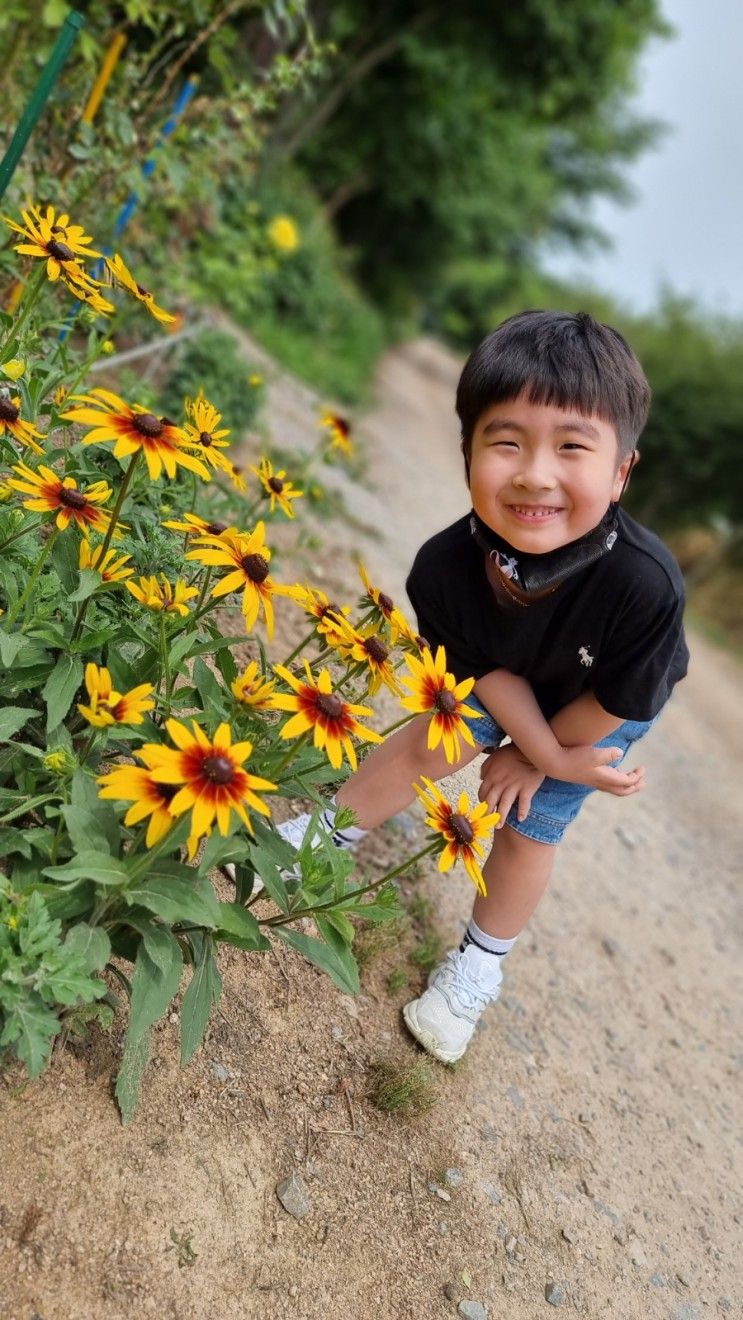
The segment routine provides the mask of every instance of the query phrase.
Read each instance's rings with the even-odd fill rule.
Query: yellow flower
[[[246,772],[242,765],[252,752],[252,744],[248,741],[233,743],[230,727],[225,723],[220,724],[211,740],[195,721],[191,721],[192,735],[181,722],[171,719],[166,722],[167,730],[177,750],[157,744],[146,744],[136,753],[148,768],[155,783],[180,786],[169,805],[170,814],[176,816],[192,809],[189,857],[193,857],[198,839],[211,834],[215,817],[219,832],[224,836],[228,833],[233,809],[245,826],[251,828],[246,806],[265,815],[270,815],[270,808],[257,796],[257,792],[275,791],[277,785]]]
[[[107,338],[101,345],[101,351],[103,354],[110,355],[115,352],[115,345],[113,341]]]
[[[390,659],[391,651],[377,633],[374,624],[358,630],[347,619],[341,618],[333,630],[333,640],[328,634],[328,642],[336,648],[345,659],[354,661],[365,666],[368,671],[368,690],[371,695],[375,694],[383,683],[396,695],[400,695],[402,689],[396,676]]]
[[[196,514],[190,512],[183,515],[183,520],[166,520],[161,524],[169,529],[183,532],[188,535],[196,534],[217,536],[228,530],[229,524],[222,522],[210,522]]]
[[[247,489],[247,482],[243,474],[243,469],[238,465],[232,464],[230,474],[229,472],[230,479],[233,485],[238,491],[243,492]]]
[[[45,435],[39,432],[34,425],[21,419],[20,414],[20,396],[11,396],[9,390],[5,387],[0,387],[0,439],[10,433],[15,439],[38,455],[44,454],[43,448],[37,443],[37,439],[46,439]]]
[[[13,471],[19,474],[17,478],[9,478],[8,483],[14,490],[33,496],[22,501],[25,508],[39,512],[57,511],[56,527],[64,532],[72,520],[86,537],[91,528],[105,534],[109,526],[109,515],[96,506],[106,503],[112,492],[106,481],[98,481],[83,489],[78,489],[74,478],[66,476],[62,478],[51,469],[41,464],[37,472],[23,463],[14,465]]]
[[[285,666],[275,665],[275,671],[292,688],[295,695],[277,694],[274,698],[274,708],[296,712],[281,730],[281,738],[290,739],[313,729],[314,746],[324,751],[335,770],[341,768],[343,749],[353,770],[357,769],[357,760],[351,734],[367,742],[382,742],[382,736],[360,724],[356,717],[373,715],[371,708],[349,703],[337,693],[333,692],[329,671],[324,668],[315,677],[305,659],[306,682],[299,680]]]
[[[48,206],[44,215],[37,206],[30,206],[28,211],[22,211],[23,227],[5,215],[3,220],[12,230],[21,235],[25,242],[15,245],[15,250],[22,254],[44,259],[46,263],[46,273],[50,281],[56,281],[62,272],[81,266],[76,257],[89,258],[100,257],[100,253],[91,249],[88,245],[94,240],[85,234],[82,226],[70,224],[69,215],[62,213],[57,215],[54,207]]]
[[[337,449],[347,457],[352,456],[354,449],[354,444],[352,439],[350,422],[342,416],[331,411],[327,411],[322,417],[321,424],[329,433],[330,449]]]
[[[66,388],[60,385],[54,389],[52,396],[52,400],[56,408],[59,409],[65,404],[68,396],[68,392]]]
[[[26,365],[24,361],[17,359],[11,359],[3,364],[0,370],[6,377],[15,382],[25,373]]]
[[[274,621],[272,599],[273,593],[286,594],[286,590],[273,582],[269,575],[270,550],[265,544],[265,525],[261,521],[250,534],[228,530],[217,536],[201,536],[194,539],[197,547],[186,555],[186,560],[194,560],[203,564],[230,567],[231,571],[216,584],[211,593],[212,598],[217,598],[244,587],[242,609],[245,616],[246,630],[251,631],[257,620],[260,608],[263,608],[268,635],[273,636]]]
[[[460,736],[471,746],[475,746],[474,739],[464,719],[477,717],[477,712],[463,703],[475,685],[474,677],[457,684],[454,675],[446,671],[446,657],[444,648],[439,646],[434,658],[429,650],[424,650],[421,660],[410,654],[404,657],[412,677],[403,677],[403,683],[410,689],[411,695],[404,697],[401,702],[402,706],[416,713],[432,712],[428,733],[428,747],[433,751],[442,741],[448,764],[456,764],[461,757]]]
[[[13,494],[11,487],[5,481],[0,481],[0,502],[6,502]]]
[[[59,775],[63,775],[75,769],[77,764],[74,758],[64,749],[60,749],[49,752],[42,758],[42,764],[43,768],[51,773]]]
[[[232,463],[220,450],[228,448],[228,442],[225,437],[230,436],[230,430],[226,428],[217,429],[222,418],[214,405],[207,401],[201,391],[195,400],[185,399],[185,408],[187,419],[184,429],[189,445],[198,451],[200,458],[214,468],[231,474]]]
[[[125,585],[135,599],[147,607],[157,612],[176,613],[184,617],[189,615],[188,600],[198,595],[197,588],[188,586],[184,580],[178,579],[173,586],[163,574],[162,585],[158,582],[156,575],[150,577],[140,576],[138,585],[127,580]]]
[[[138,283],[126,266],[119,254],[115,254],[113,258],[105,257],[105,263],[114,285],[124,289],[145,305],[147,309],[156,320],[165,324],[174,322],[176,318],[157,305],[153,294]]]
[[[114,442],[114,455],[118,458],[129,456],[140,449],[144,451],[150,478],[157,481],[164,466],[169,479],[175,476],[178,465],[182,465],[207,480],[208,473],[204,465],[185,448],[187,441],[184,431],[166,417],[159,418],[139,405],[130,406],[109,390],[97,387],[88,394],[75,396],[73,402],[83,406],[74,407],[63,415],[63,419],[84,424],[93,428],[83,439],[83,444]]]
[[[62,268],[61,276],[63,281],[71,294],[77,299],[82,302],[96,315],[108,315],[115,311],[114,305],[103,296],[101,284],[93,278],[77,263],[73,263]]]
[[[251,467],[251,471],[259,478],[265,493],[270,498],[270,512],[274,513],[277,502],[287,517],[294,518],[295,514],[290,501],[303,497],[304,491],[294,487],[291,481],[285,480],[286,474],[285,469],[274,473],[271,462],[267,458],[261,457],[259,468]]]
[[[316,631],[326,639],[329,646],[338,647],[343,637],[338,626],[338,620],[350,615],[350,606],[339,606],[333,602],[320,589],[296,585],[285,587],[285,594],[301,606],[307,615],[317,620]]]
[[[124,580],[133,574],[134,569],[125,566],[130,559],[131,555],[124,555],[117,559],[117,551],[109,548],[101,561],[101,554],[102,546],[100,545],[92,549],[88,540],[84,538],[80,541],[79,568],[83,570],[88,569],[97,571],[104,582],[112,582]]]
[[[254,388],[259,388],[263,383],[263,376],[258,373],[252,373],[248,378],[249,385]]]
[[[103,786],[99,791],[99,798],[129,801],[133,803],[124,818],[125,825],[135,825],[150,816],[145,839],[146,848],[152,848],[174,824],[174,817],[170,811],[170,804],[179,789],[174,785],[156,783],[151,771],[135,765],[123,765],[98,778],[97,782]],[[188,841],[189,856],[194,857],[198,839],[192,836]]]
[[[267,227],[267,232],[270,240],[278,251],[289,254],[297,250],[300,241],[298,228],[296,224],[289,216],[282,214],[276,216]]]
[[[99,668],[95,663],[87,663],[85,671],[85,682],[89,697],[90,705],[78,704],[77,709],[89,723],[96,727],[105,727],[115,724],[142,724],[144,719],[144,713],[153,708],[155,703],[151,695],[154,691],[153,684],[141,684],[123,695],[113,689],[110,672],[107,668]]]
[[[485,896],[487,892],[481,868],[484,852],[484,840],[500,818],[498,811],[490,814],[487,802],[479,803],[475,808],[470,808],[467,792],[463,792],[459,798],[456,811],[429,778],[421,776],[425,789],[414,783],[414,789],[427,811],[426,824],[440,835],[443,843],[438,869],[443,872],[450,870],[459,858],[463,863],[466,871],[479,893]]]
[[[410,630],[409,624],[402,613],[394,604],[391,598],[380,589],[374,586],[371,582],[363,562],[359,561],[358,568],[365,589],[365,593],[360,602],[362,610],[371,609],[375,612],[373,616],[375,622],[384,623],[389,629],[391,643],[395,644],[401,635],[407,635]]]
[[[260,669],[257,661],[251,661],[240,675],[233,682],[231,686],[235,698],[244,705],[255,709],[264,710],[275,709],[273,698],[274,690],[276,686],[275,681],[266,679]]]

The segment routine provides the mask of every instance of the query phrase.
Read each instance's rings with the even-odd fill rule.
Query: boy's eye
[[[565,450],[588,450],[588,446],[577,442],[566,442],[560,447]]]

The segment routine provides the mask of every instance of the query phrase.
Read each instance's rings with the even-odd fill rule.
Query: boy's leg
[[[547,886],[552,870],[556,846],[535,841],[507,827],[495,833],[490,854],[483,868],[487,896],[478,895],[473,906],[473,915],[459,950],[452,950],[431,975],[428,987],[421,996],[404,1007],[403,1014],[409,1030],[431,1054],[444,1062],[454,1062],[465,1052],[483,1009],[498,997],[502,977],[501,958],[510,948],[537,906]]]

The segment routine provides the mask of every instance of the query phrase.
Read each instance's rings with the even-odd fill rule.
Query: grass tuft
[[[374,1106],[383,1112],[397,1115],[405,1118],[418,1116],[428,1111],[436,1104],[438,1097],[430,1065],[424,1059],[411,1062],[380,1058],[372,1061],[368,1070],[367,1097]]]

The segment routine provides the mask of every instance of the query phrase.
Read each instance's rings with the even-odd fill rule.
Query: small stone
[[[443,1285],[443,1290],[444,1296],[450,1301],[456,1303],[462,1298],[462,1290],[458,1284],[450,1281]]]
[[[292,1284],[289,1288],[288,1293],[291,1298],[297,1298],[299,1291],[297,1284]]]
[[[179,1017],[177,1012],[174,1011],[169,1014],[169,1022],[174,1025],[178,1023]]]
[[[518,1244],[515,1236],[512,1234],[506,1238],[504,1245],[506,1252],[510,1254],[515,1252]]]
[[[726,1297],[719,1297],[717,1304],[720,1309],[725,1312],[732,1310],[732,1304],[730,1300]]]
[[[649,1262],[646,1254],[642,1246],[639,1242],[635,1241],[632,1245],[630,1251],[630,1259],[633,1265],[641,1269],[647,1268]]]
[[[615,828],[615,835],[623,845],[629,849],[633,849],[637,847],[638,841],[638,837],[620,825]]]
[[[278,1183],[276,1187],[276,1193],[284,1209],[295,1219],[301,1219],[311,1212],[311,1204],[307,1189],[300,1175],[295,1171]]]
[[[564,1240],[573,1245],[577,1242],[577,1235],[569,1228],[562,1228],[562,1236]]]
[[[649,1283],[656,1288],[664,1288],[667,1284],[667,1277],[661,1272],[656,1271],[650,1276]]]
[[[464,1175],[461,1169],[452,1167],[445,1170],[443,1176],[443,1180],[447,1187],[458,1188],[464,1183]]]
[[[473,1300],[467,1299],[460,1302],[457,1309],[458,1314],[466,1320],[487,1320],[488,1313],[486,1308],[481,1302]]]
[[[682,1271],[676,1273],[676,1278],[681,1285],[687,1288],[691,1286],[691,1279],[688,1273]]]
[[[602,947],[607,955],[611,957],[615,957],[619,955],[620,951],[620,946],[617,940],[610,936],[604,936],[601,941]]]
[[[684,1303],[674,1310],[672,1314],[671,1320],[700,1320],[701,1314],[701,1308],[698,1304]]]
[[[449,1232],[449,1225],[447,1221],[439,1221],[437,1225],[437,1229],[438,1233],[442,1236],[446,1236]]]
[[[341,1027],[337,1025],[333,1025],[331,1028],[331,1035],[334,1041],[338,1042],[342,1041],[343,1037],[343,1031]]]
[[[437,1186],[435,1189],[435,1193],[438,1198],[446,1202],[451,1202],[451,1197],[450,1193],[441,1188]]]
[[[484,1139],[493,1142],[500,1141],[500,1134],[496,1127],[490,1122],[483,1123],[481,1130],[481,1134]]]
[[[492,1183],[483,1180],[480,1185],[484,1194],[493,1205],[500,1205],[502,1202],[502,1195],[499,1189]]]
[[[565,1301],[565,1290],[564,1285],[551,1281],[545,1286],[545,1297],[548,1303],[553,1306],[559,1306]]]
[[[507,1094],[516,1108],[521,1111],[524,1109],[524,1100],[520,1091],[515,1086],[509,1086],[507,1089]]]
[[[230,1076],[228,1069],[222,1064],[218,1062],[213,1062],[211,1066],[212,1072],[216,1079],[222,1082],[226,1082]]]

